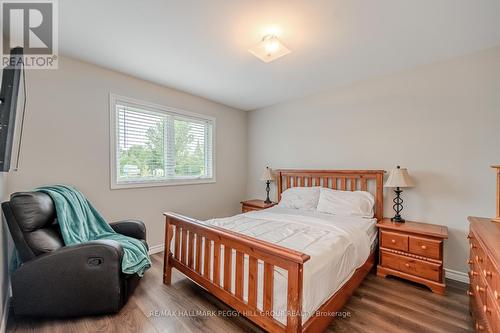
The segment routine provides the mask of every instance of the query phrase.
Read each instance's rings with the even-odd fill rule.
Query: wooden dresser
[[[439,225],[407,221],[404,223],[397,223],[393,222],[389,219],[383,219],[376,225],[379,229],[379,240],[380,244],[379,263],[377,267],[377,275],[381,277],[392,275],[425,285],[430,288],[433,292],[440,294],[444,294],[445,290],[445,284],[443,264],[443,244],[448,235],[447,227]]]
[[[470,257],[468,262],[470,266],[469,276],[470,278],[470,289],[468,293],[470,296],[470,305],[471,313],[474,319],[474,325],[477,332],[500,333],[500,223],[492,222],[490,218],[469,217],[470,227],[469,235]]]

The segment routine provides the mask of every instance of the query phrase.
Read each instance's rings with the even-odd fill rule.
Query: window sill
[[[133,181],[127,182],[111,183],[111,189],[113,190],[117,189],[140,188],[158,187],[167,186],[195,185],[200,184],[208,184],[217,182],[214,177],[209,179],[195,179],[191,180],[187,179],[172,180],[164,181],[165,180],[157,181],[140,181],[135,182]]]

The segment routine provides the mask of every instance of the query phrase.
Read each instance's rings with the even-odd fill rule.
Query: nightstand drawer
[[[387,248],[404,251],[408,251],[408,237],[407,235],[390,232],[385,231],[381,231],[381,246]]]
[[[418,255],[425,257],[436,259],[441,259],[441,247],[442,241],[426,238],[417,237],[413,236],[409,236],[409,252]]]
[[[261,209],[259,209],[254,207],[246,206],[242,206],[242,213],[248,212],[251,211],[256,211]]]
[[[428,262],[416,259],[382,251],[381,256],[381,265],[385,267],[416,276],[426,279],[434,281],[440,281],[441,265],[436,263]]]

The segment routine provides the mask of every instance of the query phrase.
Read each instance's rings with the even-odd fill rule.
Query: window
[[[213,147],[215,118],[165,107],[110,94],[112,146],[111,166],[112,188],[155,186],[179,184],[214,182],[214,151]]]

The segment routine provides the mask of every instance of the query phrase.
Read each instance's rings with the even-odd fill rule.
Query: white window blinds
[[[118,100],[114,103],[115,111],[116,142],[115,153],[116,161],[115,166],[116,184],[145,183],[175,183],[192,180],[213,180],[213,119],[207,119],[200,117],[155,109],[150,107],[126,103]]]

